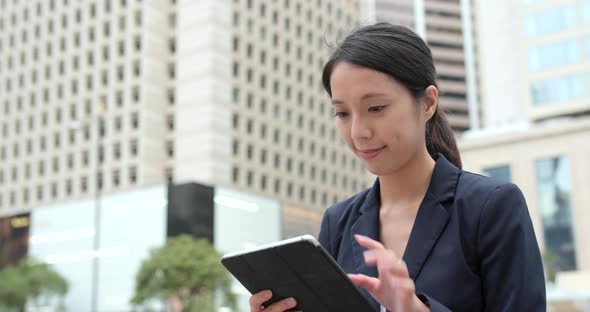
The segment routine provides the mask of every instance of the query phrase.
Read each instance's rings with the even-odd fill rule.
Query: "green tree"
[[[0,310],[17,311],[24,312],[27,301],[31,303],[36,304],[56,298],[60,301],[59,309],[63,309],[63,298],[68,290],[68,285],[66,280],[62,277],[47,264],[26,256],[14,266],[8,266],[0,271]]]
[[[153,299],[162,301],[168,307],[173,300],[180,303],[182,311],[194,311],[205,312],[214,311],[214,293],[218,288],[223,294],[224,304],[230,307],[235,307],[236,301],[235,297],[231,290],[231,281],[229,275],[221,265],[219,261],[221,256],[207,240],[203,239],[196,240],[188,235],[181,235],[177,237],[168,239],[164,246],[152,250],[148,259],[143,262],[136,276],[135,296],[131,299],[133,304],[139,305]]]
[[[545,272],[545,276],[547,281],[554,283],[556,279],[556,276],[559,270],[558,261],[558,254],[553,251],[547,248],[542,252],[542,259]]]

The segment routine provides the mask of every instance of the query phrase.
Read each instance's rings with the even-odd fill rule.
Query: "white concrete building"
[[[103,194],[157,184],[170,180],[228,186],[279,199],[283,203],[317,212],[365,187],[369,182],[363,166],[336,136],[329,101],[321,86],[321,70],[329,52],[323,41],[335,42],[339,34],[350,31],[370,14],[368,2],[363,0],[332,1],[176,0],[135,1],[129,0],[82,1],[62,0],[0,1],[0,216],[11,215],[45,205],[95,196],[99,180]],[[99,118],[104,127],[98,131]]]

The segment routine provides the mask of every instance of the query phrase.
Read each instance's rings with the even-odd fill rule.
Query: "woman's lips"
[[[364,159],[370,159],[375,157],[386,147],[382,147],[380,148],[375,149],[357,150],[357,151],[360,157]]]

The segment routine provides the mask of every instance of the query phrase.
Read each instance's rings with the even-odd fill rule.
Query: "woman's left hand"
[[[381,243],[361,235],[355,235],[355,239],[359,244],[367,249],[364,254],[365,263],[369,266],[377,266],[378,274],[378,278],[371,277],[361,274],[347,274],[353,283],[360,287],[364,288],[382,305],[388,310],[398,312],[405,312],[430,311],[430,309],[424,305],[416,295],[414,282],[409,276],[407,267],[401,258],[400,258],[391,250],[386,249]]]

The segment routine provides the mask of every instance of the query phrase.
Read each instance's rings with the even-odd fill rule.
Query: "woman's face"
[[[428,88],[425,100],[420,100],[418,104],[406,87],[388,75],[371,69],[345,62],[339,62],[333,67],[330,83],[337,127],[341,136],[346,142],[354,154],[363,160],[368,170],[372,173],[379,176],[393,174],[402,167],[419,152],[426,152],[425,141],[425,123],[432,115],[436,106],[436,90],[434,86]],[[429,99],[434,94],[434,100],[431,106]]]

